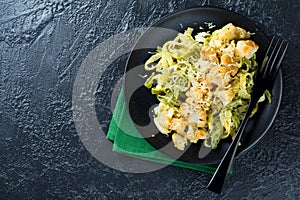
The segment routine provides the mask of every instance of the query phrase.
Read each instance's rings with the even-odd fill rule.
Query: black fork
[[[271,88],[273,84],[288,46],[287,42],[276,36],[274,36],[271,41],[261,67],[258,69],[254,78],[254,84],[249,105],[243,120],[240,125],[235,137],[216,170],[211,180],[208,185],[208,189],[216,193],[221,194],[223,190],[225,183],[237,149],[239,142],[249,118],[258,101],[260,97],[264,94],[265,90]]]

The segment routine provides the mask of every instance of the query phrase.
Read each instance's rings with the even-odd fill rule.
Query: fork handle
[[[250,103],[244,118],[241,123],[235,137],[224,156],[214,174],[211,180],[208,185],[208,189],[216,193],[221,194],[223,190],[225,183],[227,177],[231,167],[237,148],[243,132],[245,128],[251,113],[253,109],[252,103]]]

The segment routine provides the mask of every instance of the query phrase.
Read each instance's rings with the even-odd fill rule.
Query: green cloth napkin
[[[192,169],[213,174],[217,166],[215,165],[203,165],[185,162],[175,160],[163,154],[157,150],[152,146],[142,137],[133,124],[127,111],[125,106],[124,93],[123,89],[122,89],[116,104],[112,119],[110,123],[109,130],[107,136],[107,138],[114,142],[113,151],[121,153],[138,158],[150,161],[152,161],[164,164],[169,164],[175,166]]]

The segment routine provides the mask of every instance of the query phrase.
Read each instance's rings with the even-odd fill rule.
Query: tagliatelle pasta
[[[149,78],[145,81],[145,86],[151,90],[152,94],[156,95],[160,103],[154,109],[155,116],[154,121],[160,132],[167,135],[172,134],[172,139],[175,146],[180,150],[184,150],[189,141],[195,143],[200,139],[203,140],[205,145],[215,150],[220,140],[226,138],[230,135],[233,138],[246,111],[248,105],[253,84],[253,78],[257,65],[255,54],[259,47],[255,42],[249,39],[251,34],[245,30],[230,23],[220,29],[216,30],[211,34],[208,32],[200,32],[193,37],[192,35],[193,29],[189,28],[183,33],[179,33],[175,39],[167,42],[161,47],[157,47],[157,52],[148,59],[145,64],[145,69],[153,72]],[[266,95],[270,101],[270,94],[267,90],[266,93],[259,100],[264,102]]]

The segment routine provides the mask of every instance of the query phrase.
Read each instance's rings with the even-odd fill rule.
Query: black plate
[[[259,45],[259,49],[257,53],[257,60],[260,65],[261,63],[269,42],[268,37],[254,24],[242,16],[233,12],[219,8],[203,7],[198,7],[185,10],[166,16],[161,19],[145,32],[136,44],[128,59],[125,80],[125,97],[127,108],[131,118],[137,129],[141,134],[153,147],[172,158],[193,163],[210,164],[217,163],[222,158],[231,142],[231,138],[226,139],[221,141],[217,149],[211,151],[204,148],[204,155],[207,150],[207,155],[202,158],[198,156],[202,141],[200,141],[196,144],[191,144],[187,150],[183,152],[176,149],[173,145],[171,138],[159,133],[152,120],[152,115],[151,110],[158,102],[155,96],[146,88],[143,85],[146,79],[141,76],[149,73],[144,70],[143,65],[150,56],[149,51],[155,52],[157,46],[161,46],[167,41],[174,39],[179,32],[183,32],[188,27],[194,28],[194,32],[199,32],[199,26],[206,27],[205,22],[212,22],[218,29],[230,22],[247,30],[254,34],[251,38]],[[238,149],[237,155],[240,155],[255,145],[268,130],[273,122],[278,111],[281,100],[282,90],[282,74],[280,70],[272,91],[272,104],[262,104],[258,113],[250,120],[248,125],[245,130],[245,137],[242,138],[242,144]]]

